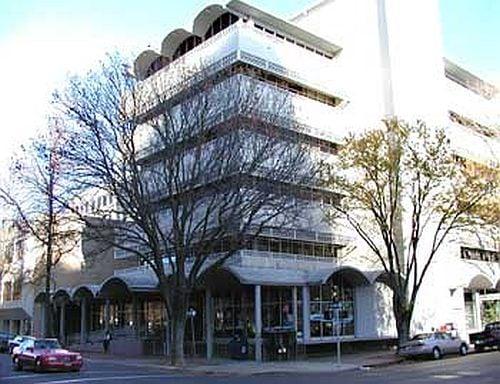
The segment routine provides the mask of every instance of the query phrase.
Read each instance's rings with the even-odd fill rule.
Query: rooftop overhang
[[[31,317],[24,309],[19,307],[14,307],[16,308],[6,308],[0,309],[0,320],[27,320],[31,319]]]
[[[229,11],[222,6],[218,4],[212,4],[203,9],[196,17],[193,23],[193,34],[203,37],[208,29],[215,20],[226,12]]]
[[[161,54],[166,57],[172,58],[175,52],[181,43],[189,37],[196,35],[194,34],[185,30],[185,29],[180,28],[174,30],[167,35],[164,39],[161,45]]]
[[[271,15],[239,0],[232,0],[227,4],[227,8],[234,13],[244,19],[246,18],[250,18],[258,23],[276,30],[293,37],[307,45],[310,45],[334,56],[340,52],[342,48],[332,43],[327,40],[313,34],[288,22]]]
[[[450,79],[461,85],[466,88],[488,99],[492,99],[499,91],[495,86],[487,82],[475,75],[448,59],[444,57],[445,71],[445,75]]]
[[[149,68],[154,61],[158,59],[161,55],[156,52],[152,50],[146,50],[141,52],[134,62],[134,73],[140,80],[144,79]]]

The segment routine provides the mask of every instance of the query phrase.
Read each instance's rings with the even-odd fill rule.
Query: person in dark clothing
[[[103,341],[103,345],[104,353],[108,353],[110,342],[112,339],[111,335],[109,331],[106,331],[105,337]]]

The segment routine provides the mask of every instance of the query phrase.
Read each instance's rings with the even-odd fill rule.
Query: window
[[[178,47],[175,52],[173,56],[173,60],[174,60],[182,56],[193,49],[198,45],[201,44],[202,40],[199,36],[193,35],[185,39]]]
[[[237,16],[229,12],[226,12],[216,19],[211,25],[206,32],[204,36],[205,40],[215,35],[221,31],[227,28],[231,25],[237,22],[239,19]]]
[[[314,286],[310,288],[310,319],[311,337],[331,337],[339,335],[354,335],[354,289],[348,282],[331,279],[328,283],[320,286]]]
[[[496,251],[487,250],[474,248],[462,247],[461,250],[461,258],[467,260],[471,260],[491,262],[500,262],[500,252]]]

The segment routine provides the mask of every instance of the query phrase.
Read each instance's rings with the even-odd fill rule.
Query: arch
[[[139,80],[143,80],[148,77],[150,70],[151,66],[161,55],[156,52],[152,50],[145,50],[138,55],[134,62],[134,74]]]
[[[201,38],[192,33],[185,30],[185,29],[180,28],[174,30],[167,35],[162,42],[161,47],[161,54],[166,57],[172,58],[179,47],[182,43],[188,39],[193,36],[198,37],[201,42]]]
[[[486,275],[482,274],[476,274],[470,281],[467,287],[468,288],[474,290],[490,289],[494,287],[493,283]]]
[[[328,281],[334,278],[343,278],[344,280],[349,282],[356,286],[359,285],[369,285],[371,282],[365,274],[357,268],[348,266],[342,266],[337,268],[331,273],[324,278],[322,282],[324,285]]]
[[[44,291],[39,291],[35,296],[34,302],[37,303],[43,303],[45,301],[46,295]]]
[[[220,268],[212,269],[205,270],[200,278],[200,280],[204,287],[208,288],[215,293],[230,290],[237,290],[241,289],[241,282],[238,276],[232,271],[229,268],[223,267]]]
[[[82,299],[83,298],[88,299],[92,299],[96,297],[97,295],[99,287],[95,285],[79,285],[73,289],[72,298],[74,300]]]
[[[52,300],[55,302],[59,303],[63,302],[67,302],[71,300],[71,296],[69,290],[70,289],[62,288],[58,288],[60,289],[56,290],[52,297]]]
[[[194,20],[193,25],[193,33],[200,36],[204,36],[206,32],[213,22],[223,14],[228,11],[222,6],[218,4],[207,5],[202,11],[200,11]]]
[[[99,291],[99,297],[106,298],[128,298],[131,296],[132,292],[129,286],[125,280],[118,277],[112,276],[104,281],[101,285]]]

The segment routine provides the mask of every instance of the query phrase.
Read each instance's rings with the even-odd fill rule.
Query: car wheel
[[[35,371],[38,372],[42,372],[43,368],[42,363],[40,359],[36,359],[35,362]]]
[[[475,346],[474,348],[476,352],[482,352],[484,351],[484,347],[482,346]]]
[[[23,369],[22,364],[18,357],[17,356],[13,358],[13,369],[16,371],[21,371]]]
[[[467,355],[468,350],[466,345],[464,344],[462,344],[459,349],[459,353],[462,357],[463,356]]]
[[[438,347],[434,347],[432,351],[432,355],[435,360],[441,359],[442,355],[442,354],[439,348]]]

